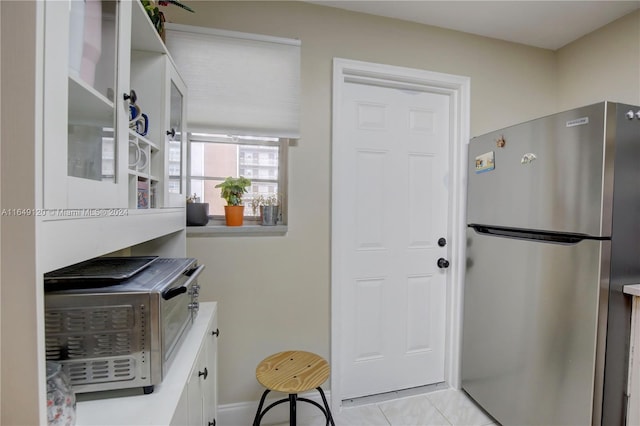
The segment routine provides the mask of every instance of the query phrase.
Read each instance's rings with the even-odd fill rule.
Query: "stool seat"
[[[329,364],[325,359],[313,353],[304,351],[284,351],[269,356],[259,363],[256,369],[256,378],[264,387],[273,391],[277,391],[290,394],[295,393],[299,393],[315,389],[321,385],[328,379],[330,372]]]
[[[328,362],[323,358],[311,352],[293,350],[280,352],[269,356],[260,362],[256,368],[256,378],[266,389],[261,397],[253,424],[253,426],[259,426],[264,415],[275,406],[289,401],[289,426],[297,426],[297,402],[302,401],[316,406],[325,416],[327,426],[335,424],[325,395],[321,385],[329,378],[330,370]],[[273,402],[263,410],[266,397],[272,391],[287,393],[289,397]],[[297,396],[299,394],[316,388],[322,398],[323,406],[309,398]]]

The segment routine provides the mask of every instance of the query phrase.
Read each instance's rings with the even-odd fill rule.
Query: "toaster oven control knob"
[[[188,304],[188,309],[197,311],[199,308],[199,303],[197,302],[192,302]]]
[[[192,290],[191,294],[194,295],[199,295],[200,285],[198,284],[194,284],[192,288]]]

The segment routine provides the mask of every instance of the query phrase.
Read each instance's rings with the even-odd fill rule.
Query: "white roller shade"
[[[299,138],[300,96],[300,40],[279,38],[200,27],[172,24],[166,24],[166,45],[188,87],[187,120],[189,132],[225,132],[236,135],[254,135]]]

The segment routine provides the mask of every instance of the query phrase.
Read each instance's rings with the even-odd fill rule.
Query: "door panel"
[[[467,232],[467,269],[465,286],[462,358],[462,387],[486,410],[502,424],[591,424],[591,409],[594,389],[597,321],[600,287],[600,256],[602,251],[611,249],[609,241],[584,240],[576,244],[557,244],[482,235],[469,228]]]
[[[340,160],[334,163],[334,174],[341,182],[333,208],[342,212],[332,225],[339,240],[340,254],[332,266],[338,272],[341,290],[343,327],[341,346],[341,389],[343,398],[352,398],[440,382],[444,380],[444,358],[446,271],[436,268],[437,257],[446,257],[447,248],[436,245],[438,238],[448,235],[449,99],[446,95],[348,83],[344,86],[340,136],[333,144]]]

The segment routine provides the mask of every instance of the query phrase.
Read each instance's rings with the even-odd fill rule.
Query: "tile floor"
[[[496,426],[496,424],[461,391],[446,389],[420,395],[407,397],[383,402],[354,406],[343,408],[341,412],[334,413],[335,426],[450,426]],[[309,418],[301,418],[297,421],[299,426],[325,426],[325,419],[322,415]],[[276,425],[285,426],[289,423]]]

